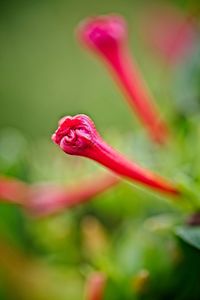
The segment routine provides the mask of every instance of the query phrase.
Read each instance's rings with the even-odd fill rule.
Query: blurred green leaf
[[[178,236],[187,243],[200,250],[200,226],[195,227],[187,226],[181,226],[177,228],[176,231],[177,236]]]
[[[196,43],[193,46],[193,48],[182,64],[175,72],[173,78],[174,96],[175,94],[174,100],[175,100],[178,111],[185,116],[190,116],[199,113],[200,109],[200,62],[199,58],[200,52],[200,43],[198,39]]]

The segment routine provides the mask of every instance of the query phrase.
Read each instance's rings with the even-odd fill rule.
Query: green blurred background
[[[162,105],[166,105],[169,100],[164,89],[165,75],[162,68],[145,47],[140,35],[137,21],[139,12],[149,1],[113,0],[105,0],[65,1],[61,0],[55,1],[48,0],[20,1],[1,2],[0,19],[0,63],[1,67],[0,82],[1,115],[0,120],[0,127],[12,126],[19,129],[31,138],[42,136],[48,138],[54,129],[58,119],[65,114],[86,113],[93,117],[100,128],[104,129],[108,126],[122,131],[133,128],[135,119],[130,113],[115,85],[99,62],[93,57],[80,47],[74,36],[75,27],[84,18],[91,15],[111,13],[119,13],[125,16],[129,27],[131,48],[147,80],[157,99],[162,98]],[[109,109],[115,107],[115,112]]]
[[[144,165],[192,189],[199,191],[200,179],[199,134],[200,90],[199,37],[191,55],[175,66],[169,65],[148,47],[143,38],[140,26],[140,14],[151,5],[151,1],[117,0],[56,0],[44,0],[14,1],[1,1],[0,20],[0,172],[23,180],[30,183],[49,181],[64,183],[79,180],[100,170],[94,163],[66,156],[51,143],[50,137],[56,127],[59,118],[67,114],[86,113],[94,119],[98,129],[109,142]],[[181,221],[189,207],[180,208],[158,195],[124,182],[85,205],[46,219],[34,220],[19,207],[1,203],[0,210],[0,300],[32,300],[57,299],[80,300],[83,296],[83,286],[88,275],[96,269],[104,272],[108,275],[109,281],[105,299],[113,300],[170,299],[199,300],[200,291],[196,289],[197,297],[190,298],[191,289],[193,292],[199,278],[199,252],[195,249],[180,246],[172,231],[173,226]],[[82,19],[92,15],[99,15],[109,13],[118,13],[123,15],[128,22],[130,47],[151,90],[163,114],[173,130],[174,140],[164,149],[153,146],[142,132],[143,128],[124,101],[123,97],[101,63],[80,46],[75,37],[74,32],[77,25]],[[187,14],[199,12],[199,3],[195,1],[178,0],[174,1],[152,1],[153,5],[174,4]],[[137,290],[140,271],[150,275],[149,297]],[[180,296],[176,297],[179,290],[183,285],[185,273],[191,281]],[[130,289],[130,281],[135,288]]]

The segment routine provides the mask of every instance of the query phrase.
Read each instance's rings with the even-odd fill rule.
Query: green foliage
[[[177,228],[176,231],[177,236],[178,236],[184,241],[190,245],[191,245],[196,248],[200,250],[200,226],[195,227],[187,226],[181,226]]]

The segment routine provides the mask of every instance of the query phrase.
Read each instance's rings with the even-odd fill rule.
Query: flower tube
[[[64,210],[87,202],[96,196],[104,192],[118,183],[121,180],[117,177],[110,174],[98,176],[93,176],[93,178],[76,183],[71,186],[61,186],[49,184],[45,184],[37,186],[32,186],[29,194],[29,198],[28,209],[33,215],[38,216],[42,216],[55,214],[60,212]]]
[[[28,186],[24,183],[16,179],[3,177],[0,177],[0,199],[1,199],[7,202],[18,204],[23,204],[28,195]]]
[[[56,131],[52,136],[52,140],[66,153],[73,155],[83,156],[91,159],[106,167],[119,175],[128,179],[131,181],[140,183],[148,187],[173,196],[179,194],[178,188],[173,184],[153,173],[140,167],[135,163],[130,161],[112,148],[102,139],[97,131],[93,122],[87,115],[80,114],[73,117],[69,116],[62,118]]]
[[[119,183],[120,179],[112,174],[103,174],[101,175],[95,175],[90,179],[82,181],[77,183],[77,182],[70,186],[62,185],[62,186],[50,183],[38,184],[29,185],[19,180],[4,177],[0,177],[0,200],[14,204],[17,204],[23,207],[30,214],[38,217],[43,216],[55,214],[60,212],[65,209],[69,208],[85,203],[89,201],[96,196],[104,192]]]
[[[141,120],[148,130],[151,137],[154,140],[159,143],[165,143],[167,139],[168,133],[167,125],[165,123],[161,118],[150,92],[141,75],[136,64],[131,57],[127,44],[127,37],[128,35],[125,21],[121,16],[111,15],[101,16],[88,19],[81,23],[78,29],[78,35],[79,39],[93,51],[100,56],[109,68],[117,81],[117,82],[122,89],[130,105],[138,115]]]
[[[102,273],[99,272],[97,273],[98,272],[91,274],[89,278],[88,279],[86,286],[86,300],[103,300],[103,296],[105,288],[106,280],[105,275]]]

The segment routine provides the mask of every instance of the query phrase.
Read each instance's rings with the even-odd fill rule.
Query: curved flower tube
[[[87,202],[94,197],[104,192],[108,189],[119,183],[120,179],[113,175],[107,174],[108,175],[96,176],[87,180],[80,182],[68,187],[52,185],[53,184],[46,184],[39,186],[32,186],[29,195],[30,200],[28,204],[28,209],[33,215],[40,216],[50,215],[58,213],[66,208],[70,208]]]
[[[93,273],[89,278],[86,285],[86,300],[103,300],[103,296],[105,288],[106,280],[105,276],[103,273],[97,272],[99,273]]]
[[[90,179],[77,183],[72,186],[59,186],[54,184],[32,185],[25,184],[25,183],[16,179],[12,179],[4,177],[0,177],[0,199],[7,202],[20,205],[26,209],[30,213],[35,216],[42,216],[51,215],[60,212],[66,208],[70,208],[80,204],[82,204],[90,200],[94,197],[104,192],[108,189],[119,183],[120,179],[117,177],[110,174],[105,174],[107,175],[95,176]]]
[[[168,131],[167,126],[161,118],[150,93],[145,83],[144,82],[136,64],[132,59],[127,44],[127,37],[128,35],[125,21],[121,16],[113,15],[108,15],[106,16],[101,16],[88,19],[81,23],[78,29],[78,35],[79,39],[93,51],[99,55],[104,60],[122,89],[130,105],[137,113],[149,132],[151,137],[158,143],[162,143],[166,142],[168,135]]]
[[[1,199],[8,202],[19,204],[23,204],[25,201],[27,197],[28,193],[28,186],[24,183],[18,180],[10,178],[2,177],[0,177],[0,199]]]
[[[134,182],[137,182],[166,194],[173,195],[179,194],[178,188],[171,183],[155,174],[138,166],[136,163],[131,162],[104,142],[97,131],[93,122],[87,115],[80,114],[73,117],[69,116],[62,118],[56,131],[52,137],[54,143],[58,144],[63,151],[71,155],[75,155],[87,157],[103,165],[119,175],[128,179]]]

